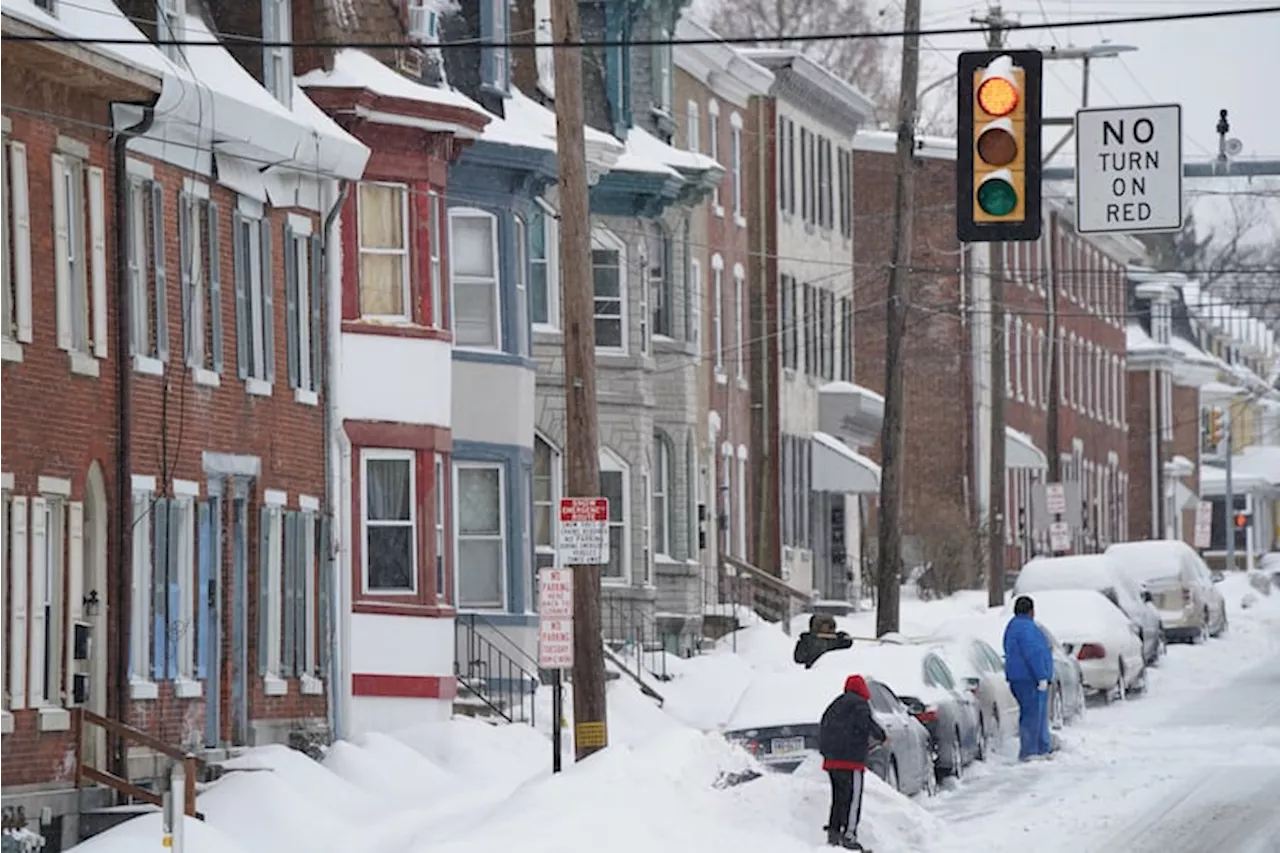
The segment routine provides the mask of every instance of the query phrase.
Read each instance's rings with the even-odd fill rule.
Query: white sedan
[[[1069,653],[1078,661],[1086,688],[1102,695],[1107,702],[1113,697],[1126,698],[1130,690],[1142,690],[1147,685],[1143,645],[1136,625],[1103,594],[1094,590],[1044,590],[1030,595],[1034,602],[1036,620],[1045,624]],[[1013,617],[1013,606],[1011,602],[1005,610],[1006,617]]]

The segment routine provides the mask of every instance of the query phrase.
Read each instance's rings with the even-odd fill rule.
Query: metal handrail
[[[488,708],[509,722],[535,724],[535,704],[534,697],[539,681],[537,676],[524,669],[513,658],[484,636],[477,627],[477,615],[464,613],[455,619],[455,639],[457,651],[454,667],[458,682]]]
[[[621,647],[623,657],[632,657],[636,662],[637,668],[662,681],[671,680],[667,668],[667,641],[670,636],[678,639],[678,634],[664,633],[659,627],[655,618],[651,616],[640,602],[633,601],[621,602],[616,599],[604,598],[602,612],[602,635],[606,644]]]

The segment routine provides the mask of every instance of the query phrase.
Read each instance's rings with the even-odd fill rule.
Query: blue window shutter
[[[222,298],[219,209],[215,202],[209,201],[206,207],[208,234],[208,257],[209,291],[207,317],[210,324],[210,346],[212,350],[212,368],[216,373],[221,374],[223,367]]]
[[[259,625],[258,646],[260,675],[265,676],[269,670],[268,651],[270,596],[270,521],[271,509],[265,506],[260,509],[259,542],[259,603],[258,607]]]
[[[168,586],[167,617],[166,674],[169,679],[177,679],[179,672],[178,652],[180,632],[191,630],[192,626],[184,625],[180,621],[182,616],[181,597],[184,593],[180,586],[184,566],[180,566],[180,539],[183,529],[183,515],[181,502],[172,499],[169,503],[167,580]],[[191,590],[186,590],[185,594],[190,594]]]
[[[263,348],[265,363],[265,373],[263,377],[268,383],[274,382],[275,357],[274,342],[274,301],[272,267],[272,239],[269,219],[264,215],[260,228],[261,244],[261,280],[263,315],[261,319],[263,327]]]
[[[298,552],[298,512],[285,512],[284,517],[284,548],[282,578],[282,675],[287,677],[295,674],[295,645],[294,640],[296,628],[295,622],[296,610],[294,604],[296,581],[296,568]]]
[[[249,376],[250,342],[248,291],[250,276],[250,247],[247,243],[245,229],[246,220],[238,211],[232,216],[233,230],[234,279],[238,377],[243,380]]]
[[[197,680],[206,678],[206,672],[211,662],[216,660],[211,647],[210,628],[210,587],[213,577],[213,563],[215,554],[213,536],[213,516],[209,500],[197,504],[197,603],[196,618],[198,629],[199,646],[195,651],[195,676]]]
[[[331,640],[330,636],[332,584],[332,564],[330,552],[329,529],[329,519],[325,514],[318,518],[318,531],[316,549],[319,576],[317,597],[319,613],[317,622],[319,675],[323,678],[328,678],[329,657]]]
[[[158,682],[166,673],[167,629],[167,604],[169,596],[166,567],[169,552],[168,537],[169,512],[167,499],[160,498],[153,501],[150,510],[153,534],[152,573],[152,620],[153,626],[152,649],[152,678]]]
[[[152,213],[155,290],[156,357],[163,362],[167,362],[169,357],[169,334],[167,304],[167,281],[165,267],[165,227],[163,189],[159,183],[151,182],[151,209]]]
[[[307,671],[307,642],[314,642],[314,636],[308,637],[307,630],[307,590],[314,584],[315,572],[314,563],[309,565],[307,561],[307,537],[310,533],[312,543],[315,537],[314,513],[298,513],[296,537],[296,565],[294,575],[294,644],[295,652],[295,674],[300,675]]]
[[[323,247],[320,235],[316,234],[310,237],[310,280],[308,284],[310,288],[310,338],[311,352],[300,357],[311,357],[311,372],[312,388],[318,390],[323,387],[322,378],[324,366],[324,342],[326,337],[323,322],[323,310],[325,302],[323,266]]]
[[[294,244],[294,231],[287,223],[284,228],[283,247],[286,299],[286,317],[288,381],[291,388],[297,388],[300,384],[300,366],[298,312],[299,290],[297,259]]]
[[[191,265],[192,258],[191,241],[200,239],[199,233],[193,234],[189,226],[189,218],[195,203],[193,197],[184,192],[179,194],[178,228],[179,236],[179,274],[181,285],[182,322],[183,336],[183,361],[191,365],[196,331],[192,326],[193,315],[192,311],[193,283]]]

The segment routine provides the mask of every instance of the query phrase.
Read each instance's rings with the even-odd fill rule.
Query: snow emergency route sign
[[[608,526],[609,512],[608,499],[603,497],[574,497],[560,499],[559,510],[558,557],[561,565],[603,565],[609,562],[609,535]]]
[[[568,569],[545,568],[538,571],[539,644],[538,648],[539,666],[544,669],[572,669],[574,660],[573,588],[573,571]]]
[[[1180,104],[1166,104],[1141,107],[1083,109],[1076,112],[1076,212],[1078,233],[1136,233],[1176,231],[1183,226],[1183,160]]]

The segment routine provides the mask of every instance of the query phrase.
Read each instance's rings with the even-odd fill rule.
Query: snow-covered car
[[[839,694],[843,687],[844,676],[829,671],[821,675],[810,670],[764,674],[752,681],[737,703],[724,728],[725,739],[742,745],[764,765],[779,772],[791,772],[818,751],[819,723],[826,708]],[[931,794],[936,788],[931,737],[923,724],[916,720],[890,689],[872,678],[867,678],[873,717],[888,736],[887,743],[872,747],[868,757],[868,768],[902,793],[910,795],[925,791]]]
[[[1152,604],[1143,600],[1140,586],[1119,569],[1116,560],[1104,553],[1046,558],[1036,558],[1023,565],[1012,597],[1048,590],[1095,590],[1103,594],[1137,626],[1143,649],[1144,664],[1155,665],[1164,653],[1164,642],[1160,616]]]
[[[1135,624],[1103,594],[1095,590],[1044,590],[1033,595],[1036,621],[1047,627],[1079,664],[1085,686],[1089,691],[1100,694],[1107,702],[1113,697],[1126,698],[1131,690],[1143,690],[1146,684],[1146,671],[1142,644]],[[1005,607],[1004,617],[1013,618],[1013,602]]]
[[[1038,621],[1038,625],[1049,641],[1054,654],[1054,674],[1051,690],[1049,708],[1051,725],[1056,729],[1080,718],[1086,710],[1086,695],[1079,662],[1068,653],[1046,625]],[[1003,635],[1009,619],[998,611],[979,616],[957,618],[944,623],[935,630],[933,638],[940,641],[962,641],[968,637],[982,641],[997,655],[1001,665],[999,676],[1003,680]],[[1017,708],[1015,699],[1013,712],[1016,720]],[[1011,727],[1011,731],[1016,730],[1016,721]]]
[[[911,713],[925,725],[933,739],[936,751],[936,766],[939,776],[951,775],[962,779],[965,766],[983,756],[984,745],[979,720],[977,700],[956,678],[942,657],[927,647],[914,644],[883,643],[879,644],[859,643],[851,649],[828,652],[816,663],[813,671],[836,675],[857,673],[872,677],[891,688]]]
[[[1210,636],[1218,636],[1228,629],[1225,599],[1215,585],[1214,576],[1194,549],[1181,540],[1153,540],[1118,543],[1110,546],[1106,551],[1125,575],[1140,584],[1159,614],[1166,639],[1201,643]]]
[[[986,740],[990,743],[998,743],[1004,736],[1017,731],[1018,706],[1005,678],[1002,656],[985,641],[976,637],[929,641],[933,649],[942,656],[956,677],[978,699],[980,724]]]

